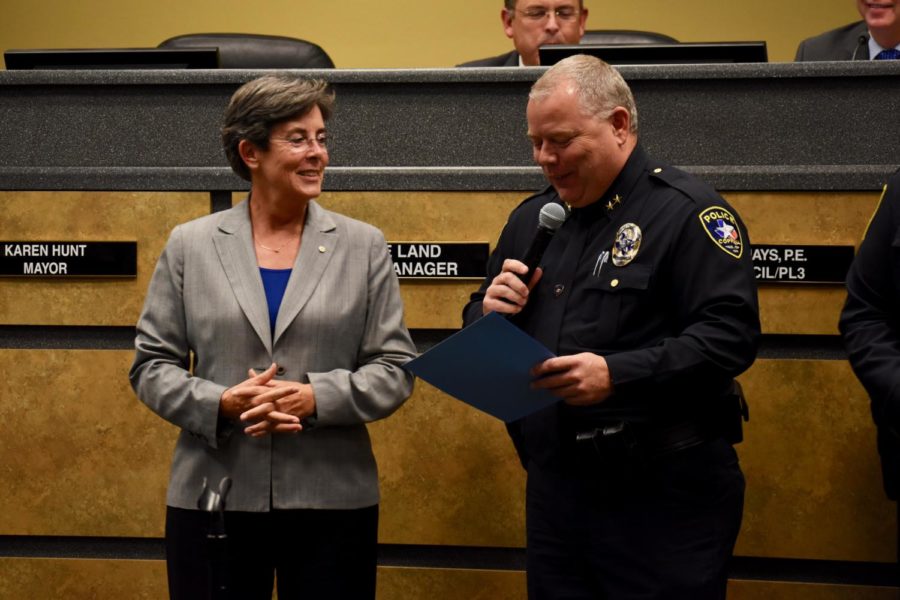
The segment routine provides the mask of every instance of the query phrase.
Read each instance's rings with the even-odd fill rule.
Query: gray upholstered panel
[[[817,63],[622,67],[639,104],[642,138],[650,153],[702,176],[722,190],[872,190],[897,166],[900,121],[885,109],[900,95],[900,64],[884,63]],[[218,144],[218,121],[233,89],[262,71],[221,71],[0,72],[0,189],[228,190],[244,188],[244,183],[230,173]],[[524,118],[527,90],[541,68],[512,69],[299,71],[304,76],[318,75],[335,83],[339,104],[331,127],[335,140],[328,190],[530,190],[542,184],[540,173],[532,165]]]

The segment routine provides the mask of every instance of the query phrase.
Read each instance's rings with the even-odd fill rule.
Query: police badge
[[[619,228],[616,234],[612,252],[613,265],[620,267],[629,264],[636,256],[640,246],[642,238],[642,234],[640,229],[636,224],[630,223],[626,223]]]
[[[739,227],[735,217],[727,210],[721,207],[713,206],[702,211],[699,216],[706,232],[719,249],[736,258],[741,258],[743,250],[743,241]]]

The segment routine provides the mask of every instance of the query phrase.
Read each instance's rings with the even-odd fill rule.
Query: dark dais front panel
[[[900,92],[900,65],[890,64],[774,64],[622,67],[622,72],[633,88],[639,108],[642,139],[652,155],[702,175],[719,188],[735,190],[818,189],[875,189],[897,165],[896,141],[900,136],[900,121],[879,107],[890,105]],[[261,72],[248,71],[52,72],[6,72],[0,72],[0,143],[18,150],[0,156],[0,189],[132,189],[134,176],[157,189],[238,189],[244,185],[230,174],[218,141],[219,119],[232,91]],[[528,89],[542,69],[306,71],[301,75],[325,77],[335,84],[339,103],[332,123],[334,176],[328,179],[329,189],[497,189],[495,178],[522,179],[515,189],[531,189],[536,181],[524,115]]]

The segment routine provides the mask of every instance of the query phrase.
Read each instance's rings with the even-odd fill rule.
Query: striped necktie
[[[887,49],[883,50],[876,55],[875,60],[895,60],[900,59],[900,50],[895,48],[893,49]]]

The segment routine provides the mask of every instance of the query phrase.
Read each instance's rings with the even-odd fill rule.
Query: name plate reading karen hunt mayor
[[[395,272],[400,279],[484,279],[489,252],[489,242],[388,242]]]
[[[847,273],[854,257],[854,246],[806,246],[784,245],[756,245],[752,246],[752,256],[757,283],[802,284],[844,284]]]
[[[0,277],[27,277],[32,278],[55,277],[137,277],[137,242],[43,241],[0,241]]]

